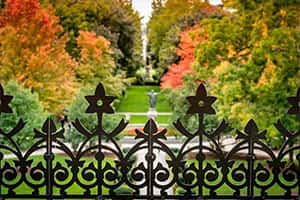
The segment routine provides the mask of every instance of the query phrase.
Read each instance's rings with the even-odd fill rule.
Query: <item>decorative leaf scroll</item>
[[[263,132],[259,133],[258,128],[254,120],[250,120],[247,124],[244,131],[246,134],[243,133],[239,131],[237,131],[238,134],[237,139],[242,139],[247,141],[254,140],[259,140],[266,139],[266,131],[261,131]]]
[[[142,138],[147,139],[149,139],[150,135],[151,135],[154,140],[162,139],[165,140],[167,139],[165,135],[167,132],[166,128],[159,132],[158,133],[158,129],[156,123],[153,119],[149,119],[145,126],[143,130],[144,133],[140,132],[137,128],[136,131],[137,134],[136,139]]]
[[[42,138],[46,140],[47,140],[48,134],[51,134],[51,139],[54,140],[59,139],[57,138],[64,139],[64,134],[63,136],[64,130],[62,129],[61,128],[58,132],[57,130],[54,121],[52,119],[48,118],[44,123],[42,128],[42,132],[36,129],[34,130],[35,134],[34,138]]]
[[[208,96],[203,83],[199,86],[195,95],[187,98],[190,105],[189,113],[199,115],[198,129],[191,133],[178,119],[174,124],[175,128],[182,134],[182,143],[177,147],[178,151],[173,151],[167,143],[166,129],[159,130],[157,122],[152,119],[148,120],[142,130],[136,130],[136,142],[125,152],[115,138],[126,128],[127,124],[124,119],[109,133],[104,130],[102,124],[103,113],[114,113],[111,104],[115,97],[106,95],[101,82],[97,87],[94,95],[85,97],[89,104],[86,113],[98,113],[98,125],[92,130],[87,129],[77,118],[72,123],[76,131],[84,137],[76,152],[72,152],[70,148],[63,142],[65,129],[58,129],[52,119],[46,119],[40,130],[34,128],[34,145],[26,151],[22,153],[13,136],[19,133],[26,124],[21,120],[7,133],[0,128],[0,135],[8,140],[9,144],[0,144],[0,199],[154,199],[297,199],[300,195],[300,145],[294,142],[300,137],[300,130],[288,130],[279,119],[274,126],[286,139],[276,155],[265,141],[267,131],[260,131],[255,120],[249,120],[243,131],[237,130],[237,142],[227,153],[216,140],[226,131],[228,124],[224,119],[215,130],[206,131],[204,121],[205,114],[216,114],[212,104],[216,101],[216,97]],[[4,95],[4,90],[0,85],[0,112],[12,112],[8,105],[13,97]],[[299,114],[300,88],[297,95],[288,99],[292,107],[288,110],[289,114]],[[39,151],[46,152],[43,160],[36,162],[30,156]],[[59,150],[65,155],[65,159],[57,159],[58,155],[53,153],[53,149]],[[11,161],[6,159],[6,151],[15,156]],[[266,160],[260,160],[257,152],[261,152],[266,156]],[[25,187],[29,190],[21,194],[20,187]],[[175,188],[178,193],[173,194],[167,193]],[[85,158],[93,153],[93,159]],[[139,157],[142,152],[142,160],[135,158]],[[213,160],[208,159],[208,156],[214,156]],[[231,192],[223,194],[224,189]],[[129,189],[120,193],[125,187]],[[76,193],[72,191],[76,185]],[[287,159],[293,154],[292,160]],[[112,156],[113,154],[113,159],[105,159]],[[162,153],[165,157],[159,157]],[[237,160],[239,156],[243,160]],[[272,188],[277,187],[278,191]]]

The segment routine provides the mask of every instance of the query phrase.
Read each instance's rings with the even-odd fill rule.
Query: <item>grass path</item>
[[[118,112],[147,112],[149,107],[148,98],[147,93],[153,90],[156,92],[160,92],[160,90],[159,86],[132,86],[127,89],[127,91],[126,95],[122,98],[120,103],[116,110]],[[159,112],[171,112],[171,109],[165,97],[160,93],[157,97],[157,101],[156,110]]]

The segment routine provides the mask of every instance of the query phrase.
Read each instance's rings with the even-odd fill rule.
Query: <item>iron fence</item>
[[[85,97],[89,104],[86,113],[97,114],[98,126],[93,130],[89,130],[78,120],[72,122],[76,130],[85,137],[76,153],[72,151],[63,141],[65,128],[58,129],[52,119],[47,119],[40,129],[34,129],[34,143],[26,152],[22,152],[14,138],[27,124],[21,119],[11,131],[7,132],[0,129],[0,135],[5,138],[10,144],[0,144],[0,199],[7,199],[296,199],[300,200],[300,170],[299,166],[300,158],[300,145],[294,143],[300,135],[300,128],[293,132],[287,129],[280,120],[274,126],[284,136],[285,140],[276,154],[265,141],[266,131],[260,131],[254,120],[250,120],[243,131],[237,131],[237,142],[229,152],[223,150],[217,139],[229,125],[224,121],[213,131],[206,131],[203,120],[207,114],[216,114],[212,104],[216,101],[216,97],[208,96],[205,87],[201,84],[198,88],[195,96],[186,97],[190,105],[188,113],[198,115],[198,129],[194,132],[189,132],[179,120],[173,123],[175,127],[182,135],[182,143],[178,152],[174,152],[167,144],[166,129],[158,129],[155,121],[150,119],[142,130],[136,130],[135,144],[125,154],[116,138],[126,127],[128,123],[122,120],[116,128],[110,132],[105,131],[102,124],[104,113],[114,113],[113,109],[110,104],[116,97],[106,96],[103,85],[99,84],[94,95]],[[5,95],[1,85],[0,90],[0,114],[13,112],[9,105],[13,97]],[[300,116],[300,87],[297,96],[287,99],[292,106],[287,113]],[[43,159],[38,161],[33,160],[31,155],[40,150],[44,150]],[[138,162],[134,157],[140,150],[145,152],[145,161]],[[158,160],[157,151],[163,152],[165,156],[165,164]],[[240,152],[246,152],[246,158],[242,160],[235,159]],[[53,149],[58,149],[63,153],[62,159],[57,159],[59,155],[53,153]],[[266,155],[264,160],[257,159],[257,152],[262,152]],[[215,159],[207,160],[207,153],[213,154]],[[117,191],[125,186],[129,188],[127,192]],[[95,152],[92,158],[85,158],[91,151]],[[92,139],[97,141],[95,145],[87,145]],[[10,159],[5,158],[8,152],[15,157]],[[197,144],[190,145],[191,141],[197,139]],[[293,152],[292,161],[286,158]],[[205,137],[213,146],[204,142]],[[107,160],[107,152],[111,153],[110,158]],[[194,159],[189,158],[191,154],[195,155]],[[111,154],[115,156],[111,160]]]

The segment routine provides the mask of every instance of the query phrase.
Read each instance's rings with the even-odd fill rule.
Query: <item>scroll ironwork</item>
[[[40,129],[34,129],[34,143],[27,151],[23,152],[13,138],[27,125],[21,118],[13,129],[7,132],[0,128],[0,135],[6,139],[7,143],[0,145],[0,199],[119,199],[123,198],[130,199],[296,199],[300,200],[300,144],[294,141],[299,141],[300,135],[300,123],[299,129],[293,132],[287,129],[279,119],[274,125],[285,139],[278,153],[274,153],[266,141],[266,130],[260,131],[254,119],[249,121],[243,131],[237,130],[236,145],[227,153],[218,142],[217,138],[226,131],[228,124],[224,119],[214,131],[205,130],[204,117],[216,113],[212,106],[216,98],[208,95],[203,83],[199,86],[195,96],[186,97],[190,106],[187,113],[198,115],[198,127],[195,132],[191,132],[184,127],[180,120],[174,121],[174,126],[181,134],[182,143],[178,152],[174,152],[167,144],[168,137],[166,137],[167,129],[159,129],[155,121],[150,118],[142,130],[136,130],[136,142],[127,152],[123,151],[116,138],[126,127],[128,123],[123,119],[113,131],[107,132],[103,127],[103,121],[104,113],[110,114],[115,113],[111,105],[115,98],[106,95],[103,85],[99,83],[93,96],[86,96],[89,105],[85,112],[97,115],[97,127],[93,130],[88,130],[77,118],[72,124],[79,134],[83,135],[84,139],[75,153],[64,142],[65,129],[56,127],[55,122],[50,118],[46,120]],[[0,113],[13,113],[9,105],[13,97],[5,94],[0,84]],[[292,107],[288,110],[288,114],[300,116],[300,87],[296,96],[287,98]],[[43,160],[35,161],[32,155],[38,151],[44,151]],[[156,151],[163,152],[166,156],[166,164],[161,163],[157,157]],[[145,162],[140,162],[135,159],[138,152],[145,152]],[[266,156],[265,160],[257,160],[257,152],[263,152]],[[246,153],[245,159],[237,160],[236,155],[240,152]],[[117,192],[121,187],[126,187],[130,192]],[[210,160],[206,157],[208,153],[213,155],[215,159]],[[173,194],[168,193],[169,189],[177,188]],[[62,152],[58,155],[53,152],[54,148]],[[20,192],[20,188],[26,188],[27,193]],[[6,159],[6,154],[13,155],[11,159]],[[293,153],[292,160],[287,159],[291,152]],[[96,141],[96,144],[89,145],[90,141]],[[194,159],[190,159],[190,155],[195,155]],[[93,158],[89,155],[93,151]],[[203,141],[209,141],[210,145]]]

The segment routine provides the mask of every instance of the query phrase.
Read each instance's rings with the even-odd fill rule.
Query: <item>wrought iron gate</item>
[[[254,121],[250,120],[243,131],[237,131],[237,143],[229,152],[225,152],[219,144],[216,138],[226,130],[228,124],[223,120],[216,130],[208,132],[204,126],[203,120],[206,114],[215,114],[212,104],[216,101],[216,97],[208,96],[205,88],[202,84],[198,88],[195,96],[186,97],[189,103],[189,113],[198,115],[199,122],[198,129],[194,132],[189,132],[179,120],[173,123],[175,127],[182,135],[182,143],[178,152],[174,152],[166,143],[166,129],[159,130],[154,120],[149,120],[142,131],[136,130],[136,144],[125,154],[115,138],[126,128],[127,123],[123,119],[112,132],[106,132],[102,125],[103,113],[114,113],[111,104],[115,97],[106,95],[103,86],[99,84],[94,95],[85,97],[89,104],[86,112],[96,114],[98,118],[98,124],[95,130],[87,130],[78,119],[72,122],[77,131],[85,137],[76,154],[63,142],[65,129],[57,129],[53,120],[47,119],[40,130],[35,129],[34,144],[23,154],[14,139],[14,135],[18,134],[27,124],[21,119],[11,131],[5,132],[0,128],[0,135],[8,140],[10,144],[0,144],[0,199],[120,199],[259,199],[300,199],[300,148],[299,144],[292,145],[300,136],[300,128],[293,132],[286,129],[280,120],[274,125],[284,137],[285,141],[276,155],[265,142],[266,131],[260,131]],[[0,114],[13,112],[9,106],[12,96],[5,95],[1,85],[0,90]],[[295,114],[300,118],[300,87],[297,96],[287,99],[292,106],[287,114]],[[156,150],[164,152],[167,156],[167,166],[156,162]],[[44,159],[38,162],[34,161],[31,156],[35,151],[45,150]],[[134,158],[136,153],[146,149],[145,162],[136,163]],[[235,156],[240,152],[246,152],[246,160],[236,160]],[[263,152],[268,157],[264,160],[257,160],[257,151]],[[131,189],[130,193],[118,193],[118,189],[125,186]],[[57,159],[60,155],[52,153],[54,148],[59,150],[64,154],[63,159]],[[167,194],[169,188],[180,190],[181,194]],[[209,161],[206,157],[208,152],[214,155],[215,159]],[[87,160],[86,156],[91,151],[95,152],[94,157]],[[88,147],[87,142],[96,139],[97,144]],[[114,160],[107,159],[107,151],[114,155]],[[16,156],[10,160],[6,158],[7,152]],[[210,146],[203,142],[204,137],[214,145]],[[21,193],[19,189],[26,187],[29,193]],[[294,155],[291,161],[286,158],[292,151]],[[190,146],[192,140],[197,140],[197,144]],[[192,153],[196,154],[194,159],[188,158]],[[141,193],[142,188],[146,189],[145,194]],[[158,188],[159,193],[155,192],[154,188]]]

